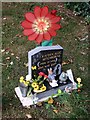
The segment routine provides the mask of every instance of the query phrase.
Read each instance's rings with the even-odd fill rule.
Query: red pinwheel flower
[[[44,76],[46,75],[42,72],[40,72],[39,74],[40,76]]]
[[[46,6],[42,8],[41,8],[38,6],[37,5],[34,9],[34,13],[30,12],[26,13],[25,16],[26,20],[24,20],[21,24],[24,29],[23,34],[26,36],[28,36],[28,40],[33,41],[31,40],[35,40],[39,45],[43,40],[50,40],[52,36],[56,36],[56,30],[60,29],[61,27],[61,25],[59,24],[55,24],[60,21],[61,17],[57,17],[56,14],[56,10],[54,10],[50,12],[48,11],[48,7]]]

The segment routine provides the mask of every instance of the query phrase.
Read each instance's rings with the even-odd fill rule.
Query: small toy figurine
[[[67,78],[67,74],[64,72],[63,71],[59,77],[60,81],[60,83],[64,83],[65,85]]]
[[[82,91],[81,90],[81,88],[83,84],[81,84],[81,78],[77,78],[78,85],[77,83],[78,92]]]
[[[68,93],[69,95],[72,91],[72,87],[70,87],[66,86],[64,92]]]
[[[48,68],[48,74],[49,84],[53,87],[59,86],[58,85],[56,79],[55,81],[55,76],[56,76],[53,72],[51,67],[49,70]]]
[[[22,95],[22,97],[26,97],[27,96],[28,88],[28,87],[30,80],[27,75],[26,79],[25,81],[23,76],[21,76],[19,82],[20,80],[20,88]]]

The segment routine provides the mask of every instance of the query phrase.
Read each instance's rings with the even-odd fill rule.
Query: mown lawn
[[[90,104],[89,93],[90,95],[89,84],[90,82],[88,74],[88,51],[89,47],[88,38],[88,26],[85,22],[83,18],[76,16],[70,11],[64,8],[62,4],[60,3],[16,3],[12,2],[14,3],[2,3],[2,62],[3,60],[2,67],[2,93],[3,95],[2,100],[3,110],[2,108],[3,118],[26,118],[31,116],[33,118],[43,118],[41,119],[50,118],[88,118],[90,117],[89,110],[90,112],[90,107],[89,102]],[[28,71],[27,63],[28,61],[27,55],[29,50],[36,47],[34,42],[27,41],[27,37],[23,36],[22,32],[23,30],[20,24],[24,19],[24,15],[26,12],[33,11],[33,10],[36,5],[42,6],[47,5],[49,6],[50,10],[54,9],[54,8],[58,10],[57,14],[61,16],[62,16],[61,24],[63,28],[58,31],[57,32],[57,36],[53,38],[54,40],[54,44],[58,44],[60,45],[64,48],[63,61],[63,66],[62,66],[64,71],[70,68],[73,70],[75,78],[80,77],[81,77],[83,86],[82,90],[78,95],[76,91],[75,91],[70,95],[65,95],[54,99],[55,103],[54,105],[57,110],[58,108],[58,112],[56,114],[53,110],[53,108],[51,105],[47,110],[45,102],[41,105],[43,106],[32,106],[28,109],[23,107],[22,106],[18,98],[16,97],[14,89],[18,85],[20,76],[24,76],[27,75]]]

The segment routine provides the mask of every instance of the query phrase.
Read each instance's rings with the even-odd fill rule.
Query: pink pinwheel
[[[38,6],[37,5],[34,9],[34,13],[30,12],[26,13],[25,16],[26,20],[24,20],[21,24],[24,29],[23,34],[26,36],[28,36],[28,40],[32,41],[34,40],[39,44],[44,40],[50,40],[52,36],[56,36],[56,30],[60,29],[61,27],[61,25],[59,24],[55,24],[60,21],[61,17],[57,17],[56,14],[56,10],[54,10],[50,12],[48,11],[48,7],[46,6],[42,8],[41,8]]]

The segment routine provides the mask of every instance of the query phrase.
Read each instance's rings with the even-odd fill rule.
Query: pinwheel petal
[[[44,40],[50,40],[51,39],[51,35],[47,32],[45,33],[44,34]]]
[[[42,8],[41,13],[41,17],[46,16],[48,13],[48,7],[46,6]]]
[[[56,12],[58,11],[54,10],[53,10],[49,13],[48,7],[46,6],[42,8],[41,8],[38,6],[37,5],[34,9],[34,13],[30,12],[26,13],[25,16],[26,20],[24,20],[21,24],[24,29],[23,34],[29,37],[27,38],[32,41],[33,40],[34,40],[39,44],[44,40],[50,40],[52,36],[56,36],[56,30],[60,29],[61,27],[62,26],[56,23],[59,22],[61,18],[61,17],[56,16]]]
[[[43,39],[43,34],[39,34],[37,38],[36,37],[36,41],[39,45],[42,41]]]
[[[28,20],[28,21],[33,23],[36,18],[35,17],[33,13],[29,12],[25,14],[26,20]]]
[[[61,18],[59,17],[55,17],[51,19],[51,22],[54,23],[59,22]]]
[[[55,16],[49,13],[45,16],[50,19],[51,19],[55,17]]]
[[[52,29],[48,29],[50,30],[47,32],[49,32],[51,36],[56,36],[56,31]]]
[[[23,28],[28,28],[26,29],[31,28],[32,28],[32,23],[29,22],[25,20],[25,22],[24,20],[21,24]]]
[[[23,32],[24,35],[28,36],[34,33],[35,31],[32,30],[34,29],[25,29]]]
[[[58,10],[52,10],[51,13],[52,15],[56,15],[57,11]]]
[[[39,34],[37,34],[36,32],[32,34],[28,37],[28,41],[29,39],[31,41],[36,39]]]
[[[36,18],[40,17],[41,9],[39,6],[36,6],[34,10],[34,13]]]
[[[52,24],[51,27],[51,29],[57,30],[61,28],[61,25],[57,24]]]

